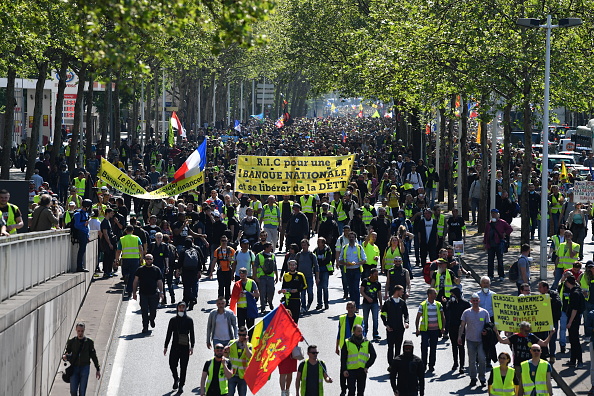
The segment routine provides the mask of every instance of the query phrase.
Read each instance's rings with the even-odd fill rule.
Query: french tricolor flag
[[[198,174],[204,170],[206,165],[206,160],[207,138],[203,142],[188,158],[174,174],[173,183],[190,177]]]

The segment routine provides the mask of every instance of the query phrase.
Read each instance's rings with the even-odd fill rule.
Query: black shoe
[[[456,363],[454,363],[451,369],[453,371],[454,371],[458,368],[458,364]]]
[[[433,366],[429,366],[428,370],[426,371],[430,372],[434,372],[434,367]]]
[[[171,297],[171,303],[174,304],[175,304],[175,295],[172,294]]]
[[[327,310],[329,309],[329,305],[327,304],[325,304],[324,309]]]
[[[164,296],[161,303],[163,305],[167,305],[167,300],[165,296]]]
[[[470,383],[470,387],[472,387],[476,386],[477,382],[477,380],[475,379],[471,379]]]
[[[182,394],[183,392],[183,386],[180,386],[178,390],[178,394]]]
[[[148,334],[149,332],[148,328],[143,328],[142,333],[143,334]]]
[[[272,311],[274,308],[273,304],[271,303],[270,302],[269,307]]]
[[[444,341],[445,340],[448,340],[449,338],[448,334],[446,333],[444,333],[442,337]]]
[[[153,329],[155,327],[155,323],[154,319],[150,319],[150,325]]]
[[[316,308],[316,310],[322,310],[322,305],[317,305]]]
[[[484,381],[480,381],[481,387],[485,387],[486,386],[486,382]]]
[[[173,387],[174,391],[176,389],[178,389],[178,380],[176,379],[174,379]]]
[[[81,268],[83,269],[77,269],[76,273],[77,272],[89,272],[89,270],[85,268]]]
[[[347,294],[343,294],[343,298],[344,300],[348,300],[348,295]]]
[[[566,348],[565,346],[561,346],[560,351],[561,349],[561,353],[566,353]]]
[[[464,368],[461,367],[458,372],[460,374],[464,374]]]
[[[570,361],[569,362],[563,363],[562,366],[575,367],[575,363],[574,363]]]
[[[578,369],[582,369],[583,368],[583,364],[584,363],[580,362],[576,364],[576,368]]]

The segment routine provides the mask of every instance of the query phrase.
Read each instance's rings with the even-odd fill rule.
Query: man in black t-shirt
[[[138,268],[136,272],[133,284],[133,299],[137,300],[137,290],[140,285],[140,304],[142,315],[142,320],[143,328],[142,333],[149,333],[148,327],[149,321],[152,328],[155,328],[155,320],[159,299],[163,297],[163,277],[160,269],[153,265],[153,258],[152,254],[146,254],[145,259],[146,265]]]
[[[228,346],[226,350],[222,344],[219,343],[214,346],[214,358],[204,363],[201,381],[200,390],[200,396],[226,396],[228,393],[221,392],[221,385],[224,389],[228,389],[228,381],[233,375],[232,363],[224,354],[228,356],[229,350]]]
[[[316,345],[309,345],[307,349],[308,360],[300,363],[296,379],[296,395],[300,395],[300,388],[303,388],[305,392],[303,394],[310,396],[321,396],[320,389],[322,381],[320,377],[321,375],[326,383],[331,383],[334,381],[328,376],[325,363],[318,359],[318,351]]]
[[[464,219],[463,217],[459,215],[459,212],[457,208],[452,209],[452,215],[448,218],[447,222],[448,238],[448,244],[452,245],[454,241],[461,241],[465,240],[466,230]]]
[[[362,306],[363,310],[364,336],[367,336],[368,332],[369,315],[370,311],[372,312],[373,322],[373,339],[377,340],[381,339],[378,329],[379,314],[380,306],[382,302],[381,285],[378,281],[378,268],[371,268],[369,277],[362,280],[360,291],[363,298]]]
[[[532,344],[537,344],[543,347],[547,346],[554,331],[553,329],[544,341],[539,338],[531,332],[531,324],[525,321],[520,323],[520,332],[507,337],[501,337],[498,330],[494,331],[500,343],[511,345],[513,352],[513,364],[517,375],[519,375],[521,363],[532,358],[531,357],[530,348]]]
[[[155,234],[162,231],[160,227],[157,224],[157,216],[152,214],[149,218],[149,224],[143,227],[144,231],[148,232],[148,241],[149,245],[150,243],[155,241]]]

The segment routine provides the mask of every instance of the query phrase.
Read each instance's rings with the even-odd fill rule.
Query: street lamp
[[[541,192],[541,223],[539,232],[540,242],[540,279],[547,279],[547,257],[548,215],[548,175],[549,113],[549,97],[550,75],[550,37],[552,28],[579,26],[583,21],[579,18],[563,18],[558,20],[558,25],[552,25],[551,15],[547,15],[546,21],[532,18],[521,18],[516,21],[516,25],[529,28],[541,28],[546,29],[546,43],[545,70],[544,83],[545,81],[544,98],[543,140],[543,153],[541,175],[542,179]]]

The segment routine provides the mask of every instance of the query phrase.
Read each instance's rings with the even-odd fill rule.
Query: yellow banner
[[[259,195],[281,195],[285,194],[293,195],[316,194],[330,192],[345,191],[351,176],[355,155],[341,156],[298,157],[290,156],[238,156],[237,169],[235,181],[235,189],[240,192]]]
[[[553,329],[553,323],[550,296],[546,294],[523,296],[512,296],[500,294],[496,294],[492,296],[493,308],[495,319],[495,324],[500,331],[519,332],[519,326],[522,321],[530,322],[532,332],[549,331]]]
[[[200,185],[204,183],[204,171],[189,178],[178,181],[179,182],[170,183],[154,191],[148,192],[128,176],[106,160],[102,158],[101,168],[98,177],[105,181],[118,190],[137,198],[146,199],[159,199],[171,197],[196,188]]]

